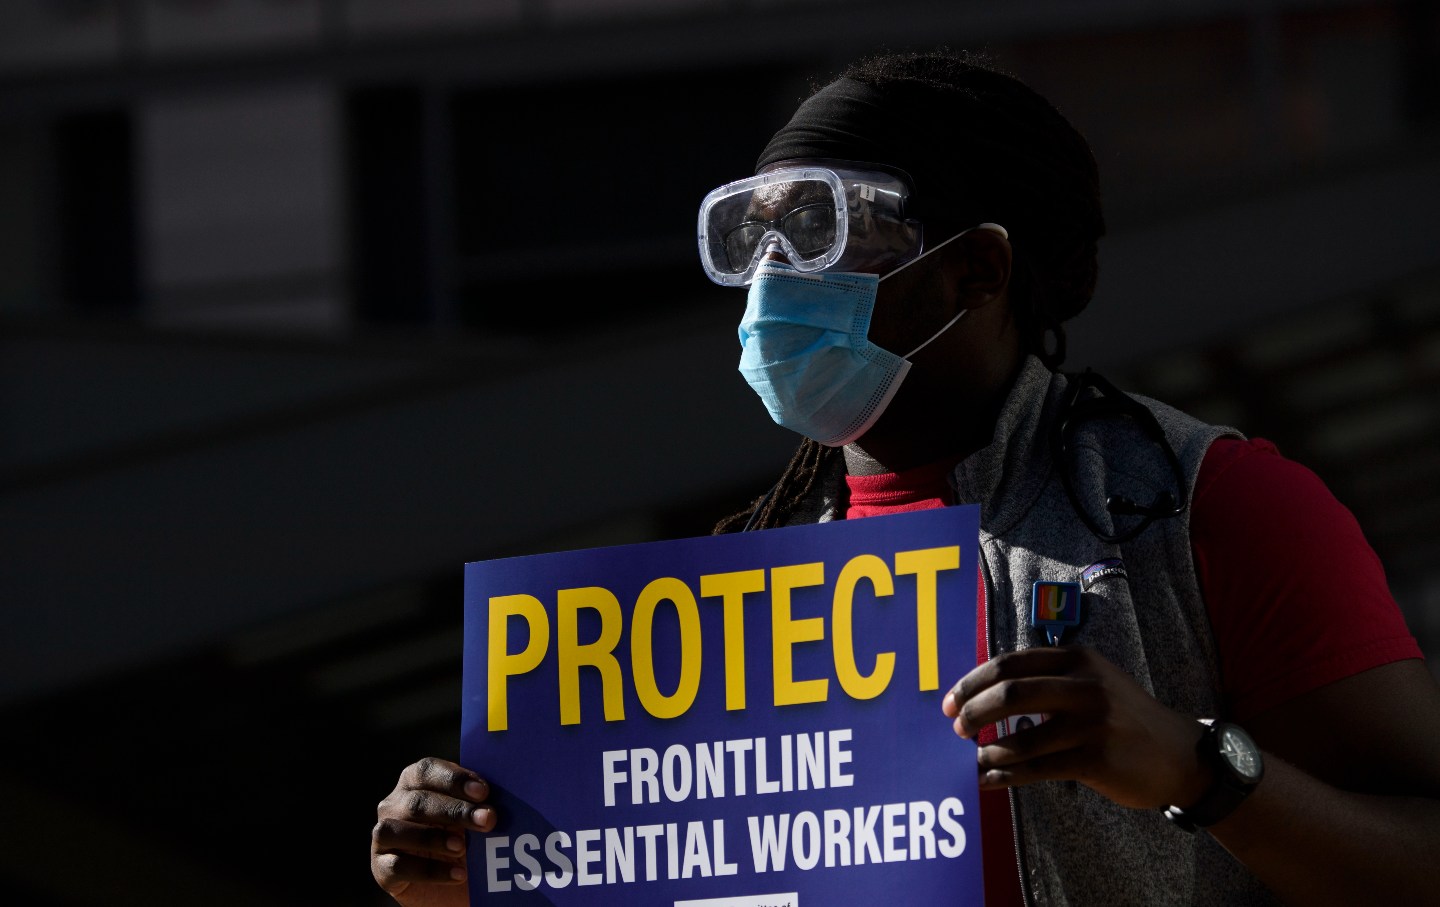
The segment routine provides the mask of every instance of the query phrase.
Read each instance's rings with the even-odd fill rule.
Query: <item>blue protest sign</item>
[[[983,902],[975,746],[955,736],[940,709],[944,689],[975,665],[977,507],[952,507],[906,514],[754,532],[467,563],[461,761],[490,780],[500,822],[493,834],[472,834],[468,849],[471,901],[478,904],[658,904],[697,907],[772,907],[845,903]]]

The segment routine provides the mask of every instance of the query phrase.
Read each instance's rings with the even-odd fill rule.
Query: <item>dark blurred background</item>
[[[770,484],[797,439],[771,423],[735,371],[740,293],[710,286],[697,263],[692,226],[703,193],[740,176],[815,80],[868,50],[985,47],[1059,106],[1091,140],[1102,168],[1110,224],[1097,299],[1071,331],[1070,367],[1097,366],[1117,382],[1268,439],[1316,470],[1363,524],[1434,670],[1440,646],[1440,7],[1436,2],[983,0],[5,0],[0,5],[0,727],[0,887],[7,905],[363,905],[383,903],[366,870],[374,807],[409,760],[458,750],[462,563],[496,556],[700,534]]]

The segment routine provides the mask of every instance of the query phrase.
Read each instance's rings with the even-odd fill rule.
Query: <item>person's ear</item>
[[[996,300],[1006,298],[1012,271],[1012,248],[1003,229],[986,225],[972,229],[953,243],[954,250],[947,260],[947,276],[957,297],[964,308],[980,308]]]

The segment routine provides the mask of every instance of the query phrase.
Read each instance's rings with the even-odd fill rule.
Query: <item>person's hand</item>
[[[1077,780],[1124,807],[1188,806],[1199,800],[1212,777],[1195,750],[1204,728],[1196,721],[1164,707],[1129,676],[1093,650],[1085,647],[1044,647],[1000,655],[971,671],[945,696],[942,708],[960,737],[974,738],[984,726],[1018,714],[1047,713],[1049,720],[978,748],[981,789],[1001,788],[1045,780]]]
[[[468,907],[465,863],[466,831],[492,831],[496,821],[495,810],[484,803],[489,795],[488,784],[475,773],[452,762],[436,758],[426,758],[404,768],[393,791],[377,806],[377,822],[372,832],[371,870],[378,885],[404,907]]]

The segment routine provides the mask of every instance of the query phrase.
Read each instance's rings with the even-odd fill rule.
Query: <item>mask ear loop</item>
[[[928,339],[902,358],[909,360],[919,352],[946,332],[969,311],[962,308],[958,314],[948,322],[938,331]]]
[[[885,280],[972,231],[981,229],[996,233],[1008,241],[1008,232],[1002,225],[986,222],[958,233],[880,278],[881,281]],[[929,338],[903,357],[907,361],[941,336],[965,315],[970,310],[962,308],[960,312]]]

